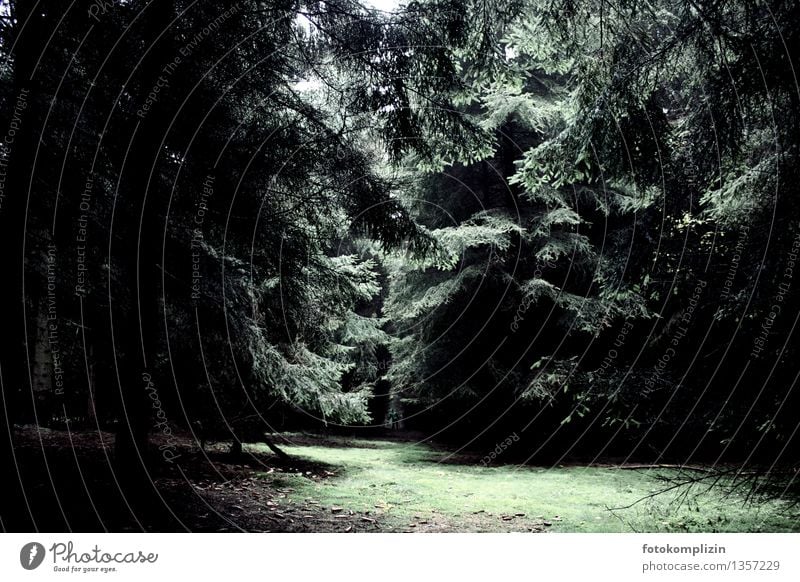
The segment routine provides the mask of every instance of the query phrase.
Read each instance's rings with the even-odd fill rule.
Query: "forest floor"
[[[292,532],[714,532],[800,531],[799,508],[777,501],[748,505],[739,494],[732,494],[717,486],[710,490],[701,483],[689,491],[678,489],[656,496],[652,494],[670,486],[670,480],[680,476],[676,469],[603,466],[558,466],[549,468],[508,465],[483,467],[470,455],[456,455],[425,444],[392,440],[286,435],[282,447],[292,458],[282,462],[264,445],[245,445],[245,456],[235,463],[227,456],[225,444],[213,444],[204,451],[184,438],[178,459],[172,465],[162,464],[150,474],[154,496],[137,506],[121,495],[112,494],[117,490],[109,462],[113,437],[107,433],[71,433],[26,427],[19,436],[19,466],[36,518],[36,529],[48,531],[263,531]],[[15,530],[14,524],[4,524],[4,529]]]

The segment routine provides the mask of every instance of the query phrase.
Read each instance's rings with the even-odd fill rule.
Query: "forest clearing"
[[[565,465],[546,467],[509,465],[483,466],[475,454],[458,453],[405,439],[371,439],[295,434],[283,434],[281,447],[291,458],[282,461],[263,444],[244,444],[243,458],[232,461],[226,444],[209,444],[203,452],[185,435],[179,439],[174,467],[164,466],[152,476],[158,492],[135,516],[124,510],[125,502],[117,499],[109,505],[107,494],[91,501],[90,494],[109,486],[109,482],[81,482],[74,473],[103,475],[96,471],[102,445],[96,434],[45,431],[40,435],[34,427],[26,428],[26,445],[35,448],[40,436],[53,452],[68,447],[76,456],[51,459],[51,471],[58,481],[72,481],[69,512],[62,526],[78,531],[99,529],[188,531],[315,532],[537,532],[629,533],[634,532],[797,532],[800,509],[787,501],[755,499],[748,502],[740,492],[727,490],[723,481],[710,489],[705,482],[657,494],[678,482],[702,474],[703,467],[686,470],[638,465]],[[43,474],[38,490],[31,489],[32,503],[39,505],[52,494]],[[46,529],[56,529],[60,513],[53,507],[49,514],[54,521],[40,524]]]

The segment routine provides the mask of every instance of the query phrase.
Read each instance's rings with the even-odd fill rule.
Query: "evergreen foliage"
[[[0,23],[0,126],[7,128],[0,228],[9,281],[1,290],[3,410],[11,425],[82,420],[116,429],[118,458],[136,465],[161,416],[187,431],[198,421],[215,435],[241,442],[253,417],[261,432],[286,427],[380,425],[390,418],[476,448],[519,431],[521,459],[611,455],[726,459],[789,465],[797,461],[794,371],[800,209],[795,200],[800,164],[800,94],[795,78],[800,12],[792,1],[657,0],[413,0],[386,14],[355,0],[242,1],[230,6],[182,0],[129,0],[97,14],[95,2],[3,2]]]

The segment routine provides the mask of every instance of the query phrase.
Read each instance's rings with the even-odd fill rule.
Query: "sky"
[[[383,11],[390,12],[397,8],[402,0],[360,0],[365,5]],[[314,80],[302,80],[294,85],[295,90],[304,91],[314,90],[319,87],[319,82]],[[298,16],[298,22],[307,29],[308,21],[303,22],[305,17]]]
[[[380,10],[387,11],[391,11],[395,9],[399,3],[399,0],[362,0],[364,4]]]

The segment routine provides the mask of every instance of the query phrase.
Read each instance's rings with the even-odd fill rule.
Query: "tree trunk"
[[[123,240],[112,248],[113,260],[123,267],[122,284],[114,291],[125,295],[129,303],[118,306],[113,327],[120,332],[117,339],[124,352],[119,359],[122,364],[120,394],[121,411],[116,450],[120,466],[140,467],[147,474],[146,452],[153,414],[152,403],[143,375],[151,373],[150,367],[157,353],[161,329],[160,272],[161,240],[157,233],[163,230],[159,212],[162,202],[156,189],[158,183],[160,147],[168,121],[163,103],[159,99],[146,119],[137,122],[138,128],[133,137],[126,166],[122,169],[124,188],[119,203],[135,216],[140,217],[142,228],[138,230],[138,222],[122,218],[110,226],[117,229]],[[171,61],[175,52],[169,44],[174,35],[168,33],[158,38],[164,28],[176,16],[172,1],[151,2],[144,10],[142,22],[151,30],[153,47],[141,61],[136,98],[142,104],[156,84],[167,61]]]
[[[0,319],[2,326],[0,337],[0,467],[11,468],[18,463],[14,424],[32,418],[32,400],[28,350],[24,344],[28,324],[23,286],[26,263],[24,259],[27,217],[26,209],[37,134],[35,125],[38,119],[38,84],[34,79],[36,62],[46,41],[44,22],[47,10],[42,6],[34,13],[37,2],[16,0],[8,3],[10,18],[6,25],[15,27],[12,58],[8,62],[13,63],[14,89],[9,105],[13,110],[9,116],[15,127],[15,136],[8,133],[1,137],[5,146],[0,156],[0,165],[6,176],[0,213],[0,246],[3,250],[3,270],[6,275],[0,289]],[[37,526],[25,496],[24,477],[16,471],[8,470],[0,501],[0,527],[4,530],[30,531]]]
[[[236,460],[240,459],[243,455],[243,447],[242,443],[238,438],[234,436],[234,437],[229,450],[229,456]]]
[[[271,437],[265,434],[263,438],[264,438],[264,443],[269,447],[272,452],[276,454],[280,460],[285,461],[289,460],[290,456],[276,445],[272,442]]]
[[[36,334],[32,365],[32,386],[38,421],[47,424],[58,411],[53,408],[53,381],[60,378],[57,374],[56,365],[58,356],[54,356],[50,344],[49,325],[47,309],[45,301],[41,300],[38,304],[36,320]]]
[[[98,423],[95,396],[95,383],[96,381],[94,372],[95,368],[94,359],[94,349],[92,344],[87,344],[87,352],[86,356],[88,364],[87,391],[87,416],[88,426],[93,427]],[[80,330],[85,333],[87,329]]]

